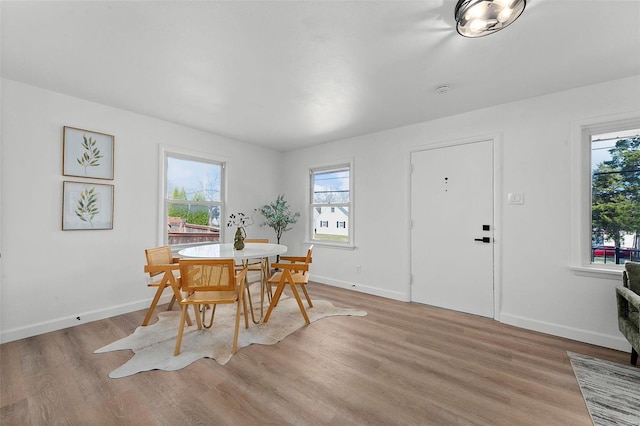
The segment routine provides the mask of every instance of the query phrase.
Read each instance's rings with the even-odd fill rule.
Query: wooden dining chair
[[[313,305],[306,288],[310,276],[309,271],[309,264],[312,263],[312,255],[313,245],[309,247],[306,256],[280,256],[280,262],[271,264],[271,266],[277,270],[267,281],[269,285],[275,285],[276,289],[264,319],[264,323],[267,323],[272,311],[276,307],[279,300],[286,285],[290,287],[292,292],[306,323],[310,323],[308,316],[296,287],[300,286],[308,303],[309,307],[313,307]],[[283,260],[290,263],[282,263]]]
[[[247,267],[247,272],[256,271],[260,271],[261,291],[261,308],[260,317],[257,319],[253,310],[252,298],[248,284],[246,289],[251,315],[252,321],[254,324],[258,324],[263,316],[263,303],[265,292],[268,294],[269,300],[271,300],[271,294],[270,287],[267,283],[267,279],[269,274],[270,269],[269,258],[254,259],[250,260],[245,258],[242,262],[236,264],[236,272]],[[245,239],[244,243],[255,243],[268,244],[270,239]]]
[[[172,298],[168,306],[167,310],[171,310],[175,301],[181,299],[179,280],[179,266],[177,258],[173,258],[170,246],[169,245],[144,250],[147,262],[143,270],[149,274],[149,281],[147,285],[150,287],[157,287],[156,292],[141,326],[147,326],[160,298],[166,288],[170,287],[173,292]],[[191,320],[188,316],[187,320],[189,325],[192,325]]]
[[[235,327],[232,353],[236,354],[241,310],[244,312],[245,328],[249,328],[246,303],[244,296],[246,281],[246,267],[236,274],[234,259],[179,259],[181,277],[180,282],[182,291],[187,295],[180,301],[181,309],[181,316],[174,355],[179,355],[181,348],[185,321],[188,316],[188,306],[193,305],[198,329],[213,327],[215,312],[217,304],[236,304]],[[211,322],[206,326],[205,315],[209,307],[211,311]]]
[[[248,271],[257,271],[261,272],[261,277],[264,277],[265,268],[267,272],[268,270],[269,261],[267,257],[266,259],[254,259],[250,260],[246,259],[241,262],[240,264],[236,264],[236,268],[241,269],[247,267]],[[269,239],[245,239],[244,242],[247,243],[262,243],[267,244],[269,243]]]

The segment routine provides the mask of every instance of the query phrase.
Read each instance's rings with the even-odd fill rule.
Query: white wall
[[[3,79],[2,84],[2,117],[1,174],[2,194],[1,229],[0,337],[3,342],[147,307],[155,289],[146,288],[144,249],[158,245],[159,145],[173,146],[226,160],[228,167],[227,212],[241,211],[248,212],[274,199],[279,190],[280,153],[174,124]],[[62,180],[82,180],[62,176],[62,128],[66,125],[115,135],[115,180],[100,182],[115,184],[114,230],[61,232]],[[269,229],[255,225],[248,230],[251,237],[273,237]],[[231,242],[232,234],[224,238]]]
[[[571,175],[570,139],[574,122],[640,110],[640,76],[636,76],[526,100],[287,153],[284,157],[289,170],[284,190],[293,208],[304,213],[289,238],[299,242],[306,239],[308,168],[318,163],[340,163],[349,158],[354,158],[355,194],[355,250],[336,249],[316,245],[314,251],[313,278],[317,281],[402,300],[410,300],[409,272],[409,151],[419,146],[497,134],[502,142],[500,172],[503,182],[498,182],[499,220],[495,225],[503,238],[495,246],[498,256],[499,300],[497,319],[507,323],[600,345],[626,350],[630,347],[618,331],[614,288],[620,280],[580,275],[570,270],[571,254]],[[525,192],[525,205],[506,205],[508,192]],[[389,214],[378,214],[380,208],[389,208]],[[356,264],[361,266],[361,274],[355,272]],[[551,253],[549,243],[555,243]],[[303,245],[291,249],[303,250]]]
[[[146,307],[153,292],[145,287],[143,249],[157,244],[158,144],[172,145],[228,159],[229,209],[248,211],[284,193],[293,210],[304,213],[297,225],[282,238],[292,253],[305,249],[309,167],[354,159],[355,250],[315,247],[312,273],[315,280],[400,300],[409,300],[409,151],[420,145],[487,135],[501,135],[503,149],[500,218],[501,241],[495,243],[500,257],[500,303],[498,314],[500,321],[622,350],[630,349],[617,330],[614,289],[620,281],[579,275],[570,270],[571,233],[570,140],[573,122],[640,110],[640,76],[599,84],[328,144],[281,154],[195,130],[2,79],[2,165],[1,248],[0,327],[2,342]],[[113,231],[61,231],[61,170],[62,126],[73,126],[116,135],[115,226]],[[525,192],[524,206],[506,205],[506,192]],[[253,225],[251,237],[272,237],[270,230]],[[548,242],[556,242],[553,255],[548,255]],[[375,214],[383,207],[389,209],[389,215]],[[283,159],[287,165],[286,172],[279,167]],[[355,273],[355,265],[361,265],[361,274]]]

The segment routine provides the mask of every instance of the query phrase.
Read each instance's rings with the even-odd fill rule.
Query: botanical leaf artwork
[[[99,213],[98,199],[98,195],[95,187],[87,188],[82,191],[76,205],[75,213],[79,219],[85,222],[89,222],[92,227],[93,225],[92,219]]]
[[[97,147],[97,140],[91,137],[87,138],[86,135],[83,135],[83,141],[81,145],[85,150],[82,156],[77,158],[78,164],[84,168],[85,176],[87,173],[87,167],[95,167],[100,166],[99,159],[104,157],[103,156],[100,151]]]

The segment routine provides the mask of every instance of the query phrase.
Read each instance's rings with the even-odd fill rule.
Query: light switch
[[[507,198],[508,204],[513,205],[520,205],[524,204],[524,193],[520,192],[510,192],[512,193],[508,193],[508,197]]]

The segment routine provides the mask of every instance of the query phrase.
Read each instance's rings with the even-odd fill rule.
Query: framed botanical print
[[[114,136],[102,133],[65,126],[63,132],[63,175],[90,178],[112,180],[114,179]]]
[[[97,184],[86,182],[79,182],[63,181],[63,190],[62,230],[98,230],[113,229],[113,212],[114,186],[107,184]]]

